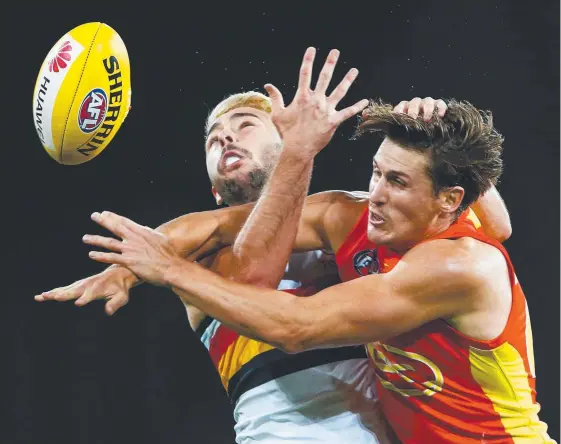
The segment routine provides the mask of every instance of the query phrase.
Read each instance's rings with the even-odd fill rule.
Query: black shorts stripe
[[[364,346],[352,346],[330,349],[323,349],[313,350],[296,354],[288,354],[277,349],[269,350],[258,355],[244,365],[240,369],[230,380],[228,386],[228,393],[231,403],[235,405],[240,396],[247,391],[277,378],[303,370],[325,364],[352,359],[368,358]]]

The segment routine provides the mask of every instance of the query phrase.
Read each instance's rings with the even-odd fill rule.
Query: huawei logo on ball
[[[100,88],[96,88],[89,92],[83,100],[78,113],[78,124],[81,130],[86,133],[90,133],[96,130],[102,123],[106,115],[108,104],[107,96],[104,90]]]
[[[54,57],[50,60],[49,65],[49,72],[58,72],[66,68],[71,59],[71,55],[72,47],[70,41],[64,41],[61,45]]]

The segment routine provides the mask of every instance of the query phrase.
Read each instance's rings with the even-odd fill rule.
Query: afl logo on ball
[[[86,133],[90,133],[96,130],[102,123],[106,115],[108,103],[106,94],[104,90],[100,88],[96,88],[88,93],[83,100],[78,113],[78,124],[81,130]]]
[[[380,265],[377,256],[376,250],[374,249],[372,250],[366,250],[358,252],[354,255],[353,260],[354,267],[357,273],[361,276],[366,276],[366,275],[379,273],[380,269]]]

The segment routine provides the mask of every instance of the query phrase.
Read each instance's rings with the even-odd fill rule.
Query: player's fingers
[[[108,230],[114,234],[122,238],[126,235],[125,227],[132,231],[137,232],[141,227],[140,225],[127,218],[111,212],[107,211],[101,212],[103,213],[95,212],[90,216],[94,221]]]
[[[334,90],[328,98],[328,104],[334,109],[338,104],[346,95],[350,87],[357,77],[359,72],[356,68],[351,68],[348,72],[344,78]]]
[[[98,262],[104,263],[121,265],[126,267],[128,265],[126,260],[125,260],[123,255],[115,253],[110,253],[94,251],[89,251],[89,257],[94,260]]]
[[[305,93],[309,91],[310,87],[314,58],[315,60],[316,49],[312,47],[308,47],[305,53],[302,64],[300,70],[298,88],[296,94],[301,93]]]
[[[337,113],[337,125],[341,123],[360,112],[368,106],[369,102],[366,98],[353,105],[342,110]]]
[[[415,119],[419,116],[420,108],[422,101],[419,97],[416,97],[409,102],[407,113],[409,116]]]
[[[361,117],[363,120],[368,118],[369,111],[369,107],[368,105],[362,112],[361,115]],[[369,100],[369,105],[370,105],[371,102]]]
[[[84,290],[84,287],[82,283],[75,283],[65,287],[60,287],[40,294],[35,296],[35,300],[40,302],[48,300],[65,301],[75,299],[81,295]]]
[[[69,288],[59,292],[55,295],[53,299],[57,301],[64,301],[73,300],[81,296],[87,287],[81,285],[77,285],[79,286]]]
[[[409,104],[409,101],[401,101],[399,104],[394,107],[393,112],[396,113],[407,113]]]
[[[49,300],[54,300],[54,296],[58,293],[59,289],[57,288],[58,289],[53,289],[39,294],[34,296],[34,300],[41,302]]]
[[[85,289],[85,290],[79,298],[75,301],[75,305],[80,306],[86,305],[87,304],[93,300],[96,299],[95,288],[96,287],[90,287]]]
[[[428,122],[432,119],[435,108],[435,100],[431,97],[427,97],[422,100],[420,111],[423,115],[423,120]]]
[[[108,301],[105,305],[105,310],[108,315],[112,315],[118,310],[124,306],[128,303],[129,299],[128,295],[125,293],[120,293]]]
[[[114,234],[122,238],[122,224],[121,217],[113,213],[106,211],[100,212],[102,213],[96,212],[92,213],[91,218],[94,221]]]
[[[272,106],[273,111],[279,110],[284,108],[284,102],[282,94],[274,85],[270,84],[266,84],[264,87],[268,95],[271,100]]]
[[[87,234],[83,236],[83,242],[89,245],[95,246],[107,249],[116,252],[122,252],[123,242],[116,239],[97,235],[91,235]]]
[[[445,101],[441,99],[440,99],[438,100],[437,100],[435,105],[437,110],[438,116],[442,118],[445,114],[448,108],[448,107]]]
[[[338,60],[340,52],[336,49],[331,50],[321,71],[319,75],[317,84],[316,85],[315,92],[321,95],[325,95],[326,92],[333,75],[334,70]]]

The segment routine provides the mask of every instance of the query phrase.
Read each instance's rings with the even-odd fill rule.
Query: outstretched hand
[[[75,305],[79,306],[83,306],[95,300],[105,300],[105,310],[108,315],[112,315],[118,310],[127,304],[129,300],[129,291],[132,286],[137,283],[137,278],[129,270],[119,267],[114,268],[110,268],[100,273],[77,281],[67,286],[56,288],[36,295],[34,299],[38,302],[53,301],[62,302],[75,300]]]
[[[107,211],[101,213],[93,213],[91,219],[121,239],[112,238],[98,235],[85,235],[82,240],[89,245],[104,248],[112,252],[90,251],[89,256],[98,262],[121,265],[127,268],[140,278],[153,284],[164,286],[167,269],[177,262],[183,260],[175,251],[164,234],[145,226],[140,225],[127,218]]]
[[[310,88],[314,60],[316,52],[315,48],[311,47],[306,50],[300,70],[298,87],[293,100],[289,105],[285,106],[282,94],[276,87],[270,84],[264,86],[272,102],[272,121],[276,126],[283,140],[285,149],[301,155],[313,157],[329,143],[334,133],[340,124],[363,110],[368,104],[368,100],[363,99],[353,105],[338,111],[336,109],[339,103],[346,95],[350,87],[358,75],[358,69],[352,68],[328,97],[326,93],[332,78],[339,56],[339,51],[334,49],[329,54],[321,72],[314,90]]]

